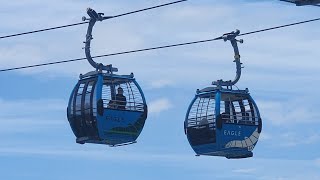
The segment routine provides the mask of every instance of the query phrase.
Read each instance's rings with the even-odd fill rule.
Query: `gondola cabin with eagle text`
[[[103,17],[101,13],[97,13],[90,8],[86,11],[90,18],[85,44],[85,51],[86,57],[89,62],[96,70],[80,76],[80,79],[71,94],[67,110],[67,116],[71,127],[76,137],[76,142],[82,144],[86,143],[105,144],[112,146],[117,146],[135,143],[143,128],[147,117],[147,104],[143,93],[139,85],[136,81],[133,74],[127,75],[118,75],[113,73],[118,71],[118,69],[108,65],[94,62],[90,52],[90,44],[92,39],[92,30],[96,21],[102,21],[111,17]],[[88,19],[84,17],[83,20]]]
[[[222,156],[231,159],[252,157],[253,155],[252,151],[257,144],[262,128],[262,123],[257,105],[249,93],[248,89],[242,90],[234,89],[234,86],[240,78],[241,74],[241,68],[240,56],[237,44],[236,36],[241,32],[237,30],[236,32],[225,34],[220,38],[226,41],[231,41],[235,54],[235,61],[237,70],[235,79],[232,81],[226,81],[220,80],[213,82],[214,87],[208,87],[201,90],[197,90],[196,94],[189,107],[186,116],[184,124],[184,130],[190,144],[197,156],[201,155],[216,156]],[[240,40],[241,44],[244,41]]]

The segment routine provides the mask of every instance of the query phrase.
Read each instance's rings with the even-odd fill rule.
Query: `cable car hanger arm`
[[[85,47],[85,54],[88,61],[93,67],[100,71],[105,70],[112,73],[113,72],[117,72],[118,70],[117,68],[113,68],[112,65],[109,65],[105,66],[101,63],[97,63],[92,59],[90,48],[92,38],[93,39],[92,35],[92,31],[96,21],[102,21],[108,19],[113,18],[113,16],[104,16],[103,17],[104,13],[98,13],[94,10],[90,8],[87,9],[87,14],[88,14],[90,18],[83,17],[82,19],[83,21],[88,20],[89,20],[89,23],[86,36]]]
[[[242,67],[241,66],[242,64],[240,60],[240,56],[239,49],[237,43],[238,42],[243,43],[243,40],[237,40],[236,37],[240,34],[240,30],[237,30],[230,33],[227,33],[220,37],[222,39],[225,41],[230,41],[232,46],[234,50],[234,61],[236,64],[236,75],[234,80],[233,81],[229,80],[229,81],[218,80],[213,82],[212,84],[218,86],[216,87],[227,86],[232,86],[236,84],[239,80],[241,76],[241,71]]]

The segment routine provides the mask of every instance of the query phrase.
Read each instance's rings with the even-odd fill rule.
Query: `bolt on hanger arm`
[[[89,20],[89,25],[87,31],[85,45],[85,54],[88,61],[93,67],[100,71],[105,70],[109,73],[116,72],[119,70],[117,68],[113,68],[111,64],[106,66],[101,63],[96,63],[93,59],[91,55],[90,47],[91,45],[91,40],[93,39],[92,35],[92,31],[96,21],[102,21],[108,19],[113,18],[113,16],[104,16],[103,17],[104,13],[98,13],[94,10],[90,8],[87,9],[87,14],[88,14],[90,18],[83,17],[82,20],[84,21]]]
[[[234,50],[234,61],[236,64],[236,75],[234,80],[233,81],[229,80],[229,81],[218,80],[213,82],[212,84],[218,86],[218,87],[225,86],[232,86],[236,84],[239,80],[241,76],[241,72],[242,66],[241,68],[242,63],[240,61],[240,56],[238,47],[237,42],[243,43],[243,40],[237,40],[236,38],[240,33],[239,29],[230,33],[227,33],[220,37],[222,39],[225,41],[230,41],[232,46]]]

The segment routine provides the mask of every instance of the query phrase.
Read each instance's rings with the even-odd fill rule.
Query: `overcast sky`
[[[237,86],[241,89],[249,89],[259,108],[263,121],[263,129],[260,140],[253,152],[254,158],[238,160],[229,160],[219,157],[196,157],[183,132],[183,123],[187,109],[197,89],[210,86],[211,82],[218,79],[233,79],[235,74],[235,66],[233,62],[233,50],[230,43],[219,41],[182,47],[96,59],[106,64],[111,63],[119,69],[119,74],[127,74],[134,73],[145,94],[149,109],[149,114],[145,127],[136,144],[128,146],[113,148],[107,146],[90,144],[82,145],[77,144],[66,117],[66,108],[69,96],[78,79],[79,74],[91,71],[92,67],[86,61],[0,73],[0,136],[3,140],[0,144],[0,179],[53,179],[162,179],[252,179],[320,179],[320,122],[318,84],[320,77],[318,22],[306,24],[242,37],[245,41],[239,47],[244,67],[242,76]],[[93,32],[92,54],[98,55],[163,45],[208,39],[239,29],[242,33],[319,17],[319,7],[300,7],[274,0],[190,0],[186,2],[154,10],[97,23]],[[107,15],[115,15],[168,2],[164,0],[106,1],[65,0],[47,1],[35,0],[21,1],[1,1],[0,13],[2,21],[0,25],[0,36],[44,28],[80,22],[82,17],[86,15],[86,8],[90,7]],[[0,69],[84,57],[83,49],[87,24],[68,28],[0,40]]]

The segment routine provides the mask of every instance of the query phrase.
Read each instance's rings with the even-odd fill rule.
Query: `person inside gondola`
[[[123,94],[123,90],[120,86],[118,89],[118,93],[116,95],[116,99],[115,103],[117,107],[117,109],[123,109],[121,110],[125,109],[127,101],[126,102],[126,98]]]

